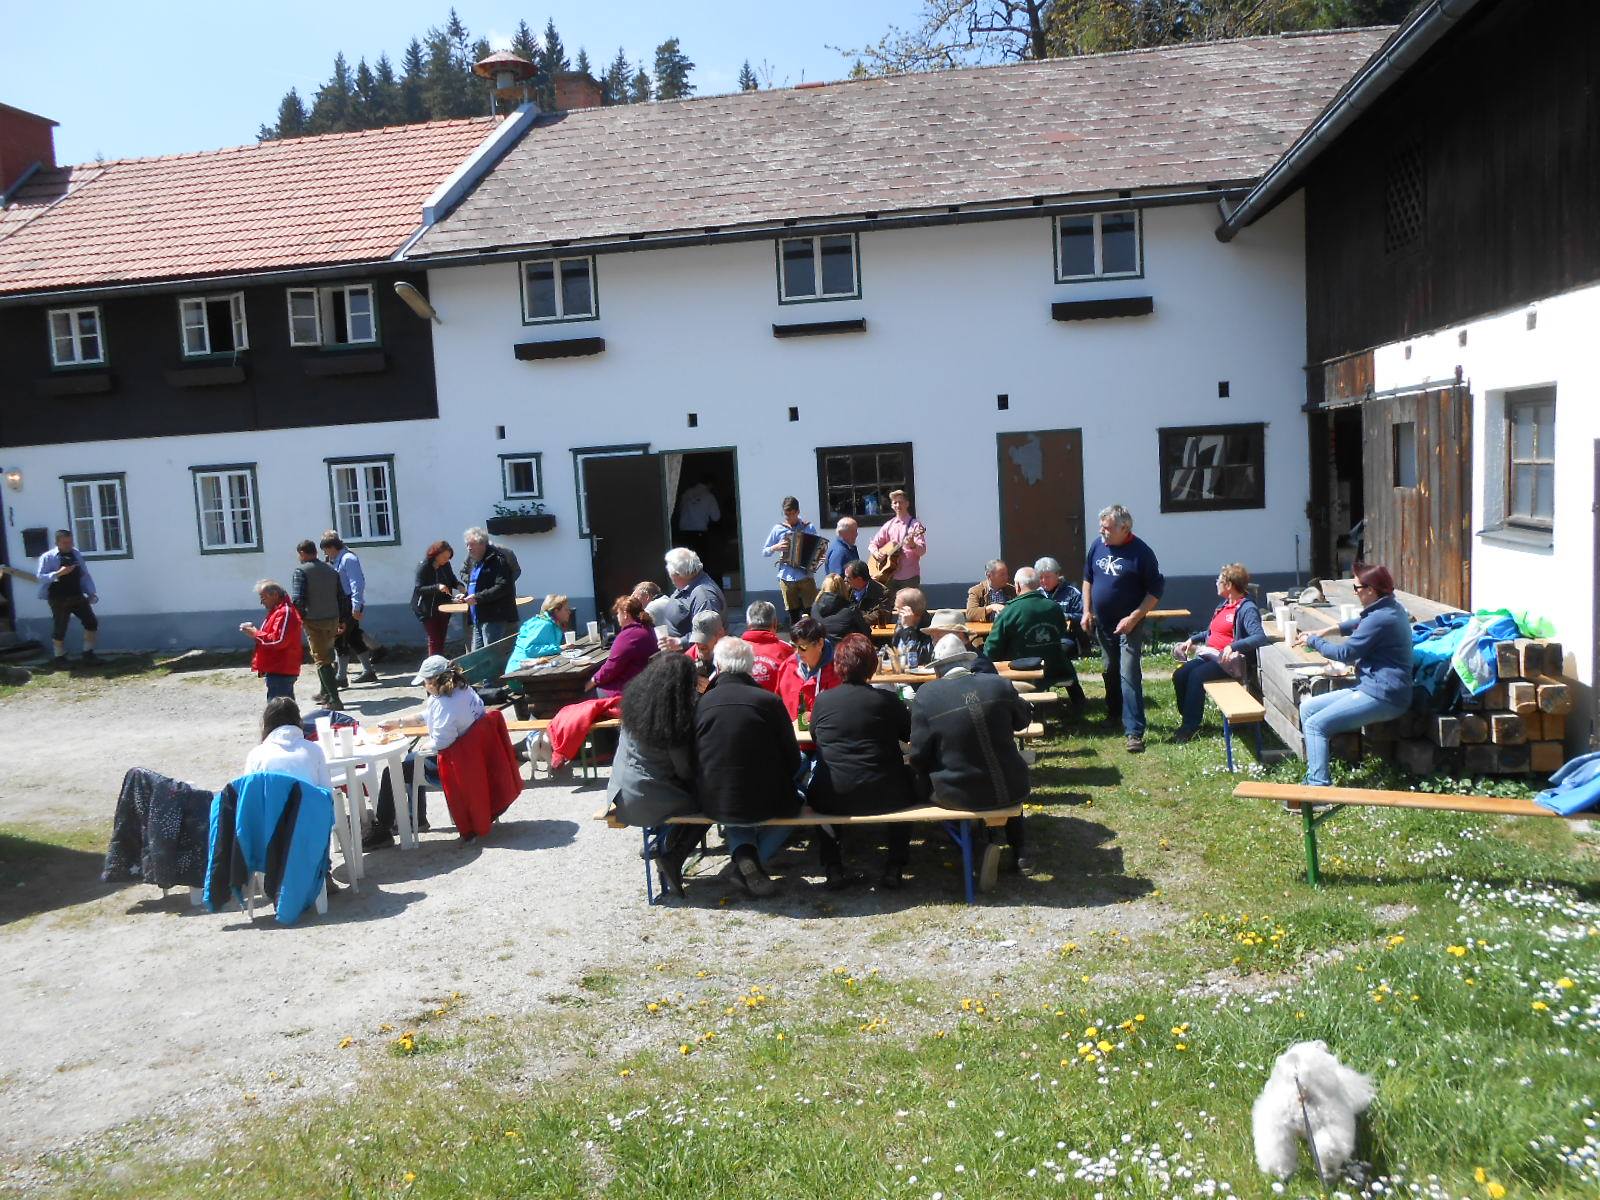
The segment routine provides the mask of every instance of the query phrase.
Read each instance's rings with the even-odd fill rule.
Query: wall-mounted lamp
[[[20,491],[23,484],[23,473],[21,469],[14,468],[5,471],[3,476],[6,486],[15,491]]]
[[[405,304],[418,316],[442,324],[442,320],[428,299],[411,282],[399,281],[394,284],[394,291]]]

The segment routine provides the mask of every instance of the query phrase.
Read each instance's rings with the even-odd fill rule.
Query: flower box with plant
[[[535,501],[516,504],[505,504],[497,503],[493,506],[494,514],[485,522],[488,533],[500,535],[541,533],[553,529],[556,524],[556,515],[545,512],[543,504]]]

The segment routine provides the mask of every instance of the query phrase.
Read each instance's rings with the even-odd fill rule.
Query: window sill
[[[603,337],[589,337],[517,343],[514,347],[515,358],[521,361],[535,361],[558,358],[591,356],[601,354],[607,346]]]
[[[1477,537],[1487,544],[1537,553],[1553,554],[1553,531],[1506,525],[1497,525],[1478,531]]]
[[[774,337],[785,338],[844,333],[855,333],[866,332],[866,318],[855,318],[835,321],[794,323],[783,324],[773,323],[772,328]]]
[[[234,364],[220,365],[198,365],[166,370],[164,374],[169,386],[183,388],[205,387],[241,383],[246,378],[243,365]]]
[[[325,377],[377,373],[387,369],[387,355],[381,351],[340,351],[308,356],[303,359],[304,374],[313,377]]]
[[[259,554],[263,552],[261,545],[254,546],[224,547],[201,547],[199,553],[206,556],[217,555],[252,554]]]
[[[43,397],[57,397],[85,395],[110,392],[112,388],[112,375],[106,370],[75,370],[35,381],[37,394]]]

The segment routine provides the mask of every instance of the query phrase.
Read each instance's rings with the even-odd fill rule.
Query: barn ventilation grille
[[[1423,235],[1426,210],[1426,176],[1420,143],[1413,143],[1392,157],[1387,166],[1385,194],[1385,253],[1394,254],[1420,243]]]

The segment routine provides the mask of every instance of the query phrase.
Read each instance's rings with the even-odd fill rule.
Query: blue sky
[[[0,101],[55,119],[59,162],[172,153],[249,143],[291,85],[308,101],[341,49],[354,63],[387,52],[397,65],[408,39],[447,19],[449,0],[255,0],[196,3],[186,0],[8,0],[0,40]],[[700,94],[733,90],[742,61],[769,65],[774,84],[840,78],[850,65],[829,45],[856,46],[878,39],[892,23],[909,23],[920,9],[919,0],[810,0],[793,5],[747,0],[667,4],[638,0],[546,0],[536,8],[506,0],[459,0],[456,9],[472,34],[503,43],[522,19],[538,32],[552,16],[570,57],[583,45],[598,69],[623,45],[631,61],[653,57],[654,46],[674,35],[697,68],[692,77]],[[128,63],[140,64],[136,81],[127,74]]]

